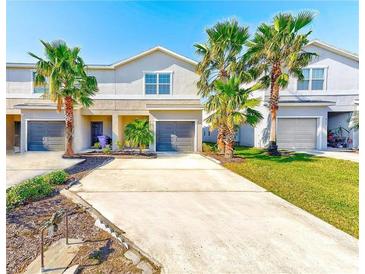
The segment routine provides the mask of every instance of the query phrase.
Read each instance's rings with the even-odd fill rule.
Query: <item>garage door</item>
[[[317,129],[317,119],[313,118],[279,118],[277,128],[277,143],[279,148],[294,149],[316,149]]]
[[[61,151],[65,149],[64,126],[65,128],[64,122],[54,121],[28,121],[28,137],[27,135],[28,142],[28,151],[46,151],[50,150],[55,151]]]
[[[170,121],[158,121],[156,124],[156,151],[169,151],[190,152],[194,152],[194,133],[195,129],[194,122]]]

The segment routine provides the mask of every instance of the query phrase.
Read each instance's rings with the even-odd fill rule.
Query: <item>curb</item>
[[[215,163],[220,164],[221,164],[221,161],[218,160],[214,158],[207,155],[205,155],[201,153],[200,155],[209,160]]]
[[[107,232],[112,236],[119,242],[127,249],[126,253],[129,251],[139,254],[141,258],[139,263],[144,262],[144,264],[150,264],[154,270],[154,272],[159,272],[164,273],[162,265],[136,245],[129,239],[124,235],[126,232],[116,226],[110,221],[106,218],[98,211],[94,208],[87,202],[75,193],[67,189],[63,189],[59,193],[84,208],[95,220],[95,224],[98,228],[102,229]],[[143,273],[147,273],[146,271]]]

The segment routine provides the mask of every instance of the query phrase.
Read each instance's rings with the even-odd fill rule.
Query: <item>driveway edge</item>
[[[115,225],[87,202],[77,194],[67,189],[64,189],[60,191],[61,194],[75,203],[79,205],[83,208],[95,219],[96,223],[99,228],[104,230],[110,234],[120,242],[128,250],[126,251],[131,251],[137,253],[142,257],[141,261],[143,259],[151,264],[155,270],[159,270],[161,274],[164,273],[162,264],[157,261],[151,256],[147,253],[141,249],[128,238],[123,234],[127,233]]]

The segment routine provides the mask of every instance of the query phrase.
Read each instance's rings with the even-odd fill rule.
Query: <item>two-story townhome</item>
[[[358,148],[358,131],[349,129],[349,121],[354,111],[358,109],[359,91],[359,60],[357,55],[334,47],[325,43],[315,40],[307,45],[306,50],[317,53],[318,57],[314,58],[308,66],[303,69],[304,80],[299,81],[295,78],[290,78],[288,86],[280,92],[277,126],[277,141],[279,148],[302,150],[310,150],[314,149],[323,150],[330,146],[354,148]],[[254,95],[262,99],[262,105],[257,109],[263,114],[264,118],[255,128],[245,125],[240,127],[236,137],[239,144],[246,146],[264,147],[268,145],[270,125],[270,117],[268,107],[270,91],[266,90],[256,91]],[[203,130],[203,140],[216,142],[216,131],[210,131],[206,124]]]
[[[125,60],[109,65],[88,65],[88,73],[95,76],[98,82],[98,91],[94,98],[94,104],[88,108],[76,105],[74,113],[74,150],[78,152],[89,148],[98,140],[97,136],[104,135],[112,138],[113,149],[117,148],[117,141],[123,143],[124,127],[136,118],[148,120],[155,136],[154,143],[149,146],[152,151],[174,151],[195,152],[201,150],[202,138],[202,108],[197,92],[196,82],[199,76],[195,73],[196,62],[162,47],[158,46]],[[7,134],[7,150],[29,151],[46,150],[64,150],[65,143],[64,136],[64,114],[56,112],[56,104],[41,97],[47,87],[35,87],[33,83],[35,64],[7,63],[7,88],[6,92],[7,114],[6,118]]]

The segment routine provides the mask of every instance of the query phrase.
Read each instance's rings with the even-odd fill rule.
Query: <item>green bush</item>
[[[122,142],[118,140],[116,143],[117,146],[119,150],[122,150],[124,145],[123,144]]]
[[[99,142],[95,142],[93,146],[91,147],[95,149],[100,149],[101,147],[101,146]]]
[[[47,182],[52,185],[57,185],[64,184],[68,178],[69,174],[63,170],[56,170],[58,171],[54,171],[44,176],[46,182]]]
[[[202,146],[202,151],[206,153],[215,153],[217,151],[216,146],[216,144],[212,143],[203,143]]]
[[[111,150],[110,145],[106,145],[102,150],[103,153],[106,154],[111,154]]]
[[[27,180],[19,184],[9,188],[6,191],[6,204],[7,208],[12,208],[24,202],[37,200],[41,198],[45,197],[52,193],[53,189],[53,186],[47,182],[43,176],[38,176]]]

